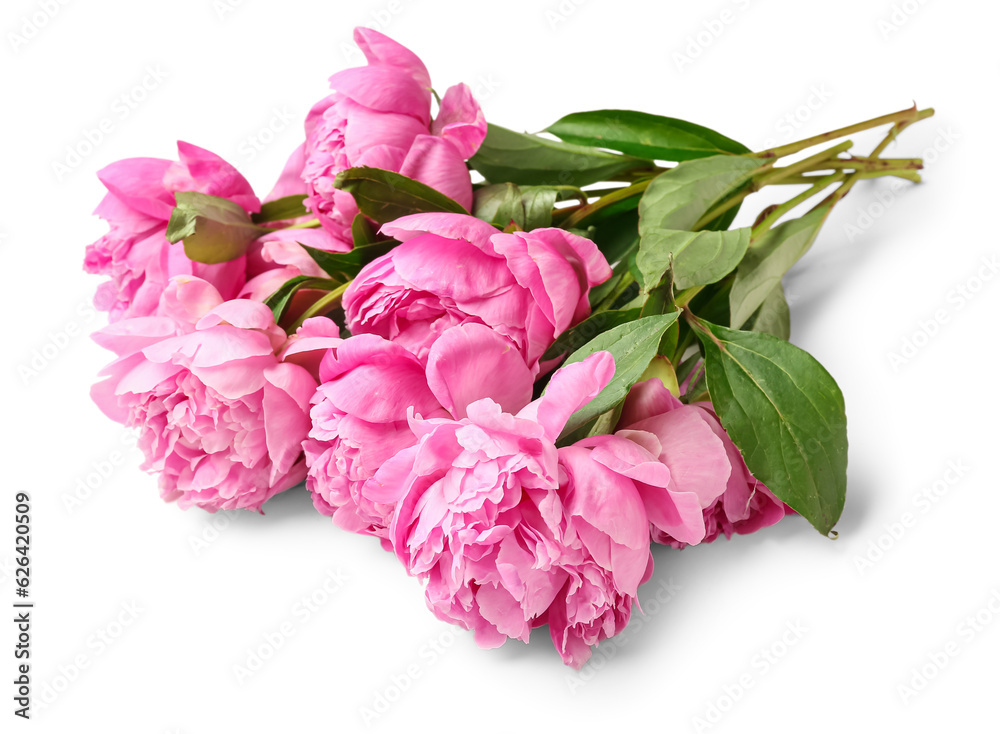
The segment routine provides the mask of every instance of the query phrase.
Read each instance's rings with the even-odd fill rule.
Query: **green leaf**
[[[169,220],[166,235],[169,242],[174,243],[183,240],[185,253],[189,259],[206,264],[216,264],[233,260],[245,254],[249,244],[267,231],[254,224],[245,210],[238,204],[226,199],[196,192],[176,192],[176,205]]]
[[[553,210],[556,202],[574,199],[586,201],[587,195],[583,190],[573,186],[519,186],[509,183],[483,185],[474,192],[473,215],[502,229],[514,221],[520,229],[527,231],[552,226]]]
[[[577,325],[563,332],[543,355],[543,361],[554,359],[567,352],[572,352],[578,349],[597,336],[615,327],[640,318],[640,309],[612,310],[596,313]]]
[[[639,226],[640,234],[647,230],[663,229],[672,230],[692,230],[697,222],[720,202],[738,191],[750,181],[754,173],[762,164],[757,158],[723,155],[683,162],[676,167],[658,175],[647,188],[639,204]]]
[[[361,212],[379,224],[383,224],[409,214],[428,212],[445,212],[469,214],[461,205],[431,187],[395,172],[369,167],[357,167],[338,172],[334,182],[335,187],[351,194]]]
[[[264,223],[295,219],[310,214],[304,205],[306,194],[289,196],[263,203],[259,212],[252,215],[252,221],[259,224]]]
[[[400,243],[395,240],[386,240],[364,246],[356,247],[347,253],[334,253],[313,248],[299,243],[316,263],[332,278],[341,283],[356,277],[362,268],[375,259],[387,253]]]
[[[565,364],[573,364],[598,351],[609,351],[615,360],[615,374],[611,381],[593,400],[570,417],[560,437],[569,436],[578,428],[592,419],[612,409],[625,399],[629,390],[640,378],[656,354],[663,334],[678,317],[678,312],[668,314],[646,317],[617,326],[600,334],[567,358]]]
[[[600,110],[566,115],[546,130],[569,143],[602,147],[643,158],[679,162],[721,154],[743,154],[752,152],[743,145],[711,129],[682,120],[629,110]]]
[[[365,215],[359,212],[352,221],[351,231],[352,235],[352,240],[354,248],[358,248],[377,243],[377,235],[372,227],[370,222]]]
[[[730,295],[731,326],[738,328],[748,320],[780,283],[783,276],[805,253],[813,243],[830,210],[829,205],[812,210],[800,218],[787,221],[766,232],[749,250],[737,269],[734,283]]]
[[[843,395],[834,380],[813,356],[787,342],[767,334],[734,330],[698,320],[695,330],[704,347],[708,387],[714,408],[727,432],[740,450],[751,472],[779,498],[803,516],[822,533],[828,534],[839,518],[843,508],[846,490],[847,436]]]
[[[760,307],[743,326],[743,330],[760,332],[769,334],[787,341],[790,337],[790,313],[781,282],[767,297]]]
[[[641,277],[639,282],[644,291],[650,291],[660,280],[673,260],[674,285],[679,290],[717,282],[735,269],[746,253],[750,240],[750,228],[722,231],[704,231],[694,232],[644,227],[635,261]]]
[[[334,280],[300,275],[288,280],[273,293],[264,300],[264,304],[272,309],[276,323],[280,322],[297,291],[304,289],[312,289],[328,291],[335,289],[340,283]]]
[[[610,181],[623,172],[650,166],[652,162],[628,156],[605,152],[589,147],[573,145],[533,135],[515,132],[490,123],[486,138],[469,164],[492,183],[509,182],[520,185],[566,185],[581,186],[602,181]]]
[[[521,187],[522,201],[524,208],[525,223],[524,229],[528,231],[540,228],[546,228],[552,226],[552,219],[553,209],[557,201],[562,201],[575,197],[565,188],[559,188],[544,186],[527,186]]]
[[[501,229],[506,227],[513,221],[520,229],[525,229],[525,209],[520,188],[512,183],[502,183],[485,186],[479,189],[474,193],[473,215]]]
[[[631,254],[637,250],[639,244],[638,215],[637,210],[633,209],[601,222],[597,227],[592,239],[604,255],[609,264],[613,267],[620,262],[627,260]]]
[[[599,435],[613,434],[618,423],[623,409],[623,401],[610,410],[588,421],[572,432],[562,437],[559,442],[564,446],[573,444],[583,439]]]

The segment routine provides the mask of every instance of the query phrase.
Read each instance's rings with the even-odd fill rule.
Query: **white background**
[[[13,494],[26,489],[33,495],[33,673],[36,698],[52,701],[30,724],[12,718],[13,624],[2,624],[2,731],[229,732],[471,729],[694,731],[745,732],[966,730],[995,713],[1000,627],[996,530],[1000,507],[996,470],[996,348],[1000,279],[981,262],[996,257],[997,5],[984,2],[741,0],[692,3],[616,0],[480,3],[437,0],[232,2],[223,14],[212,0],[51,2],[6,0],[1,18],[0,276],[5,309],[2,430],[4,497],[0,513],[0,604],[13,602]],[[605,644],[582,675],[563,667],[542,629],[532,644],[481,652],[466,633],[437,621],[425,608],[419,586],[372,539],[339,532],[313,510],[304,492],[286,494],[266,505],[266,515],[211,515],[163,504],[123,433],[91,404],[87,389],[108,357],[85,336],[104,321],[88,307],[97,279],[81,273],[84,246],[105,230],[91,212],[103,194],[94,172],[129,155],[171,157],[178,138],[227,156],[265,194],[301,135],[301,120],[333,72],[359,62],[348,50],[353,25],[385,30],[423,57],[439,90],[463,80],[475,90],[490,120],[516,129],[539,130],[569,111],[625,107],[692,119],[761,149],[905,107],[914,99],[939,114],[906,132],[888,154],[926,157],[925,183],[892,188],[887,179],[860,184],[841,204],[810,253],[785,280],[793,311],[793,341],[816,355],[839,381],[847,401],[851,441],[848,498],[836,541],[826,540],[797,517],[751,537],[676,552],[657,548],[655,576],[640,594],[646,608],[617,645]],[[235,669],[284,624],[293,633],[253,676],[238,681]],[[113,129],[59,176],[55,168],[107,117]],[[933,677],[914,698],[900,694],[923,666]],[[908,339],[920,345],[902,365],[889,361]],[[956,653],[940,671],[931,659],[948,645]],[[321,591],[328,572],[345,579],[332,595]],[[744,220],[770,200],[767,193],[747,203]],[[256,152],[251,137],[271,138]],[[868,150],[879,138],[855,138]]]

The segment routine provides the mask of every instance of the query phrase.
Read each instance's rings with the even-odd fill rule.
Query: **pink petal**
[[[120,356],[136,352],[163,339],[177,335],[177,324],[170,318],[155,316],[147,316],[124,319],[111,324],[92,334],[91,338],[102,347],[111,351]]]
[[[633,385],[624,403],[623,410],[618,423],[620,427],[627,428],[647,418],[672,411],[685,405],[680,400],[673,396],[660,379],[653,378]]]
[[[314,392],[316,384],[303,369],[291,364],[275,364],[264,370],[263,416],[268,452],[273,464],[273,471],[282,475],[292,467],[302,453],[301,443],[306,437],[311,426],[308,414],[309,401]]]
[[[692,545],[700,543],[705,538],[706,530],[703,510],[699,496],[693,492],[673,491],[665,488],[639,484],[638,490],[650,522],[653,526],[665,532],[677,541]]]
[[[516,599],[504,588],[487,584],[480,587],[476,593],[476,600],[483,618],[492,624],[501,634],[527,642],[530,631],[530,627],[524,617],[524,613]]]
[[[418,56],[407,48],[385,35],[373,29],[365,27],[356,27],[354,33],[354,40],[364,54],[370,65],[379,65],[390,66],[405,72],[411,76],[423,86],[430,87],[431,83],[429,74],[425,66]]]
[[[710,506],[725,490],[730,476],[731,466],[723,443],[714,433],[711,426],[699,409],[689,406],[683,406],[667,413],[646,419],[630,426],[632,430],[646,431],[656,435],[662,445],[662,452],[659,458],[670,470],[671,479],[670,489],[675,492],[691,492],[699,497],[702,508]]]
[[[405,349],[375,336],[362,334],[343,341],[334,353],[324,360],[320,373],[323,383],[320,389],[325,398],[341,411],[371,423],[383,423],[406,420],[408,408],[423,416],[439,410],[438,401],[428,388],[424,371],[419,361]]]
[[[490,244],[490,238],[501,231],[488,223],[470,215],[450,213],[422,213],[405,216],[383,225],[380,232],[403,242],[426,233],[435,234],[448,239],[462,239],[491,254],[495,252]]]
[[[570,477],[571,490],[566,500],[567,513],[578,516],[619,544],[633,548],[648,548],[648,523],[643,505],[635,486],[632,481],[595,461],[590,450],[576,446],[559,448],[559,461]],[[644,562],[640,573],[646,569]]]
[[[273,312],[262,303],[244,299],[225,301],[214,308],[197,322],[196,329],[207,329],[220,324],[227,323],[242,329],[257,329],[264,330],[274,326]]]
[[[260,203],[248,181],[231,165],[212,152],[179,140],[177,144],[180,162],[171,165],[163,179],[164,185],[170,192],[194,191],[231,200],[249,212],[259,211]]]
[[[557,439],[570,416],[599,394],[614,376],[614,360],[610,353],[601,351],[591,355],[582,361],[563,367],[553,375],[542,397],[531,403],[518,413],[518,417],[526,418],[538,421],[544,428],[546,436],[553,441]]]
[[[288,159],[277,181],[265,200],[269,202],[289,196],[307,194],[306,186],[302,178],[302,171],[305,161],[304,143],[301,143],[292,153]]]
[[[172,164],[170,160],[151,158],[130,158],[113,163],[98,172],[97,176],[110,192],[129,207],[155,219],[166,221],[170,218],[174,205],[173,194],[164,187],[164,178],[168,169]]]
[[[463,158],[451,143],[443,139],[429,135],[423,135],[416,138],[409,150],[399,172],[408,177],[422,182],[448,196],[467,210],[471,209],[473,200],[472,187],[468,169]]]
[[[426,234],[401,244],[384,257],[391,259],[397,275],[415,289],[428,291],[438,298],[450,298],[457,302],[463,303],[501,294],[509,291],[514,284],[514,278],[502,260],[482,252],[464,240],[446,238],[433,234]],[[363,269],[356,282],[362,281],[366,274]],[[372,268],[378,260],[365,267]]]
[[[487,130],[487,123],[480,107],[466,84],[459,84],[449,88],[442,99],[439,112],[431,128],[432,133],[450,142],[455,148],[461,158],[466,160],[473,157],[485,138]]]
[[[331,88],[360,104],[376,111],[402,113],[410,115],[421,121],[427,127],[430,123],[430,92],[428,87],[420,83],[406,73],[395,68],[383,66],[370,66],[343,70],[333,75],[330,79]]]
[[[465,418],[468,405],[482,398],[490,397],[503,408],[504,412],[515,413],[531,401],[533,378],[521,355],[511,342],[488,327],[478,324],[468,324],[446,330],[434,343],[427,358],[427,383],[441,405],[457,419]]]

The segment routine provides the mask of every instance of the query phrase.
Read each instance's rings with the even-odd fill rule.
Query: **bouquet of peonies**
[[[116,355],[92,393],[106,415],[138,431],[146,469],[159,475],[161,496],[185,508],[258,510],[271,496],[305,483],[316,509],[340,528],[377,537],[425,587],[427,604],[438,617],[474,631],[476,643],[492,648],[545,624],[563,661],[580,668],[595,645],[625,628],[639,587],[652,573],[651,541],[679,548],[768,527],[794,511],[827,535],[845,503],[847,440],[843,398],[834,380],[815,359],[789,343],[789,313],[781,278],[808,249],[834,206],[860,179],[889,175],[919,181],[920,160],[881,157],[886,146],[908,125],[933,113],[915,107],[761,153],[695,123],[637,112],[608,110],[569,114],[537,136],[488,125],[468,87],[459,83],[438,98],[420,58],[378,32],[361,28],[354,35],[369,65],[339,72],[305,121],[305,139],[264,201],[232,166],[206,150],[179,142],[177,161],[138,157],[112,164],[98,174],[108,191],[96,212],[111,229],[86,252],[86,271],[106,276],[95,298],[111,322],[93,338]],[[746,196],[766,185],[798,185],[797,196],[762,211],[752,227],[730,228]],[[885,140],[868,155],[850,155],[846,134],[889,124]],[[833,191],[795,218],[785,215],[829,188]],[[820,152],[777,164],[816,145]]]

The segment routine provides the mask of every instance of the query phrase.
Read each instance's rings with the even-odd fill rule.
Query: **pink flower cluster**
[[[112,322],[94,338],[117,356],[93,391],[95,401],[108,416],[139,431],[146,469],[159,474],[161,496],[186,508],[259,510],[270,497],[304,482],[316,508],[343,529],[376,536],[425,587],[427,604],[438,617],[473,631],[478,644],[492,648],[546,624],[562,660],[578,669],[599,643],[627,625],[640,586],[652,573],[651,541],[681,547],[760,529],[781,519],[786,508],[752,475],[708,403],[684,404],[655,379],[633,386],[614,432],[563,445],[558,440],[570,416],[599,394],[616,373],[612,355],[602,351],[553,372],[541,397],[533,397],[543,355],[559,335],[590,315],[589,292],[612,273],[593,241],[557,228],[504,232],[467,214],[415,214],[382,225],[381,233],[402,243],[364,267],[342,295],[347,338],[329,317],[308,318],[291,334],[278,325],[264,299],[295,275],[326,276],[299,243],[334,253],[351,249],[350,226],[359,210],[350,195],[332,187],[337,171],[360,164],[392,170],[429,184],[469,207],[473,189],[465,163],[485,138],[486,122],[466,86],[449,88],[432,121],[428,72],[414,54],[373,30],[359,29],[355,36],[370,65],[333,76],[334,93],[314,107],[305,122],[305,137],[268,200],[301,193],[319,228],[282,228],[264,235],[240,258],[214,266],[191,261],[164,237],[177,192],[196,191],[228,199],[252,214],[262,205],[245,180],[227,163],[200,148],[179,143],[179,162],[134,158],[111,165],[99,174],[109,192],[97,211],[111,231],[87,250],[86,269],[109,277],[96,296]]]

